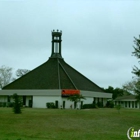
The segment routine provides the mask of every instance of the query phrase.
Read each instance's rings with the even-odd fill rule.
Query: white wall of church
[[[74,106],[74,103],[68,100],[66,99],[68,98],[61,98],[61,103],[60,103],[63,107],[63,101],[65,101],[65,108],[70,108],[71,104],[73,109]]]
[[[85,97],[85,100],[80,100],[83,101],[83,104],[92,104],[93,102],[93,97]]]
[[[70,107],[71,105],[73,109],[74,107],[74,102],[72,102],[68,100],[66,99],[68,98],[62,98],[62,103],[61,103],[63,106],[63,101],[65,101],[65,108],[72,108]],[[83,105],[86,104],[92,104],[93,102],[93,98],[91,97],[85,97],[85,101],[84,99],[80,100],[83,101]],[[80,108],[80,104],[82,103],[78,102],[77,104],[77,108]]]
[[[70,108],[71,104],[73,108],[74,106],[74,102],[72,102],[68,100],[66,99],[68,98],[63,98],[60,96],[33,96],[33,108],[47,108],[46,105],[46,103],[51,102],[55,103],[56,99],[58,102],[58,108],[63,108],[63,101],[65,101],[65,108]]]
[[[26,96],[26,101],[25,106],[28,106],[29,108],[29,100],[32,100],[32,97],[30,96]]]
[[[8,100],[8,96],[12,96],[14,94],[12,93],[17,93],[23,100],[23,96],[26,96],[26,101],[25,106],[29,106],[29,100],[32,100],[33,102],[32,107],[35,108],[46,108],[46,104],[47,102],[51,102],[55,103],[56,99],[58,102],[58,106],[60,109],[62,105],[63,108],[63,101],[65,101],[65,108],[71,108],[71,104],[73,109],[74,107],[74,103],[66,99],[68,98],[62,98],[61,95],[61,90],[1,90],[0,93],[0,102],[7,102]],[[80,100],[83,101],[83,105],[86,104],[92,104],[94,99],[95,98],[99,100],[99,102],[101,98],[105,98],[103,100],[105,106],[106,102],[107,99],[112,97],[112,94],[106,93],[101,93],[89,91],[82,91],[81,89],[80,93],[87,99],[85,100]],[[12,102],[12,97],[10,98],[10,102]],[[79,107],[81,103],[78,103],[78,109]]]
[[[55,103],[56,99],[58,102],[58,108],[63,108],[63,101],[65,101],[65,108],[69,109],[70,107],[71,109],[71,105],[73,109],[74,107],[74,102],[67,100],[67,98],[63,98],[60,96],[33,96],[33,108],[47,108],[46,105],[47,102],[51,102]],[[83,104],[89,104],[93,103],[93,98],[89,97],[86,97],[86,100],[80,100],[83,101]],[[80,104],[82,103],[77,103],[77,108],[80,108]]]
[[[60,106],[61,98],[60,96],[33,96],[33,108],[47,108],[46,105],[46,103],[51,102],[55,103],[56,100],[58,100],[58,106]]]

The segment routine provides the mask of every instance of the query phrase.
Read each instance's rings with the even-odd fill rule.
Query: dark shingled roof
[[[51,56],[48,61],[36,68],[20,78],[11,83],[3,88],[3,90],[6,89],[75,89],[91,91],[100,92],[104,92],[101,88],[84,76],[69,65],[65,62],[61,55],[61,39],[62,31],[59,32],[59,30],[55,31],[53,29],[52,34],[52,52]]]
[[[63,59],[59,58],[49,58],[49,60],[43,64],[36,68],[20,78],[11,83],[3,88],[3,90],[6,89],[75,89],[92,91],[99,92],[103,92],[103,90],[98,86],[80,73],[73,68],[64,61]]]

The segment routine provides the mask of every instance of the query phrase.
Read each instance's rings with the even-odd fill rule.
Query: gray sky
[[[51,53],[51,31],[54,29],[58,29],[62,30],[62,55],[65,61],[88,78],[101,87],[107,88],[109,85],[115,87],[121,87],[126,82],[132,79],[132,68],[134,65],[138,65],[136,58],[132,56],[134,36],[138,37],[140,33],[140,1],[128,0],[64,0],[0,0],[0,66],[5,65],[14,68],[15,72],[18,68],[31,70],[47,61]]]

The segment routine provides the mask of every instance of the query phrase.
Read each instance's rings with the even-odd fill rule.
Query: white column
[[[130,101],[130,108],[132,108],[132,101]]]

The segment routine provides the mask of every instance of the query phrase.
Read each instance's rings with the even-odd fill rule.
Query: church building
[[[24,106],[36,108],[47,108],[46,104],[49,103],[53,103],[58,105],[58,108],[64,107],[65,108],[69,108],[74,106],[74,103],[68,100],[67,101],[67,97],[72,95],[75,94],[80,94],[86,98],[85,100],[80,100],[82,101],[78,104],[92,104],[94,100],[95,103],[101,102],[104,107],[108,99],[112,98],[112,94],[108,93],[105,93],[100,87],[76,70],[71,66],[65,62],[61,52],[62,52],[62,31],[57,30],[57,31],[53,30],[52,33],[52,46],[51,55],[47,61],[41,65],[9,84],[4,87],[3,88],[0,92],[0,103],[5,103],[12,102],[13,101],[12,96],[15,92],[16,93],[22,98]],[[77,60],[78,62],[78,57]]]

